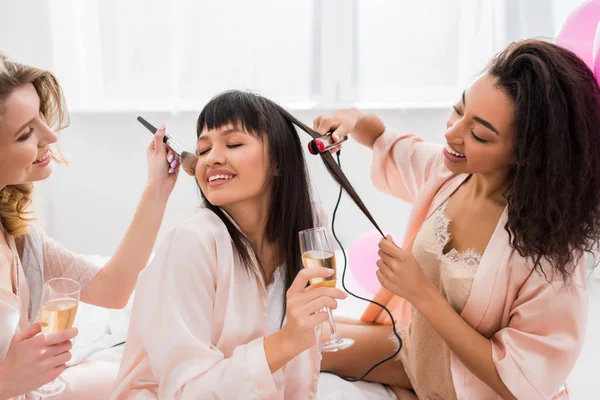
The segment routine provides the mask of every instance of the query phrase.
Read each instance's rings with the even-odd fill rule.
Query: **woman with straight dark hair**
[[[138,282],[127,343],[113,399],[152,398],[177,399],[219,398],[224,399],[313,399],[316,395],[320,364],[315,328],[329,318],[323,307],[336,309],[337,300],[347,297],[340,289],[328,287],[306,287],[310,279],[330,277],[334,271],[323,268],[303,269],[298,232],[318,226],[310,194],[310,186],[301,144],[295,125],[314,137],[320,136],[270,100],[252,93],[229,91],[214,97],[202,110],[197,123],[197,153],[196,178],[204,200],[202,207],[170,232],[152,262]],[[369,217],[368,212],[329,153],[321,155],[331,173]]]

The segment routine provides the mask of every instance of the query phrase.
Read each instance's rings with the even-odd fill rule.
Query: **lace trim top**
[[[433,216],[434,220],[435,232],[438,253],[447,261],[457,263],[464,263],[476,269],[480,263],[482,255],[478,250],[470,248],[462,252],[459,252],[453,248],[448,252],[444,253],[444,249],[452,239],[450,231],[451,221],[446,212],[450,201],[448,199],[437,211]]]
[[[450,231],[451,221],[446,213],[449,201],[438,208],[423,225],[413,245],[413,254],[429,279],[457,312],[461,313],[468,299],[476,272],[482,257],[479,251],[471,249],[462,252],[452,249],[444,254],[444,250],[452,239]],[[413,307],[411,324],[404,333],[404,345],[400,355],[409,378],[418,397],[425,399],[456,399],[450,366],[451,356],[450,349],[429,322]]]

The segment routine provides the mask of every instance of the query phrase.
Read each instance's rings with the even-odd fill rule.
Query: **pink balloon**
[[[600,22],[597,26],[595,38],[594,43],[594,48],[593,52],[594,56],[593,68],[594,76],[595,76],[598,83],[600,86]]]
[[[572,51],[576,54],[588,65],[590,69],[594,70],[594,41],[597,28],[600,18],[600,0],[591,0],[584,3],[573,11],[568,17],[557,33],[555,43]]]
[[[370,294],[375,294],[380,287],[380,284],[376,275],[377,267],[376,263],[379,258],[378,253],[378,242],[382,239],[381,234],[377,231],[371,231],[363,234],[353,242],[349,248],[348,257],[348,267],[357,283]],[[398,235],[391,235],[397,245]],[[389,233],[385,232],[386,236]]]

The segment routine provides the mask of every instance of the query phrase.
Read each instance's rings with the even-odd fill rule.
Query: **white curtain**
[[[230,0],[208,1],[182,0],[78,0],[25,1],[0,3],[0,13],[4,19],[21,19],[2,30],[1,48],[15,58],[51,67],[62,82],[71,110],[110,110],[133,109],[170,110],[190,108],[197,109],[212,96],[226,89],[251,89],[290,104],[310,102],[312,87],[311,81],[313,18],[313,1],[254,0],[250,1]],[[42,5],[46,14],[30,25],[27,15],[37,5]],[[36,57],[34,48],[50,50],[46,57]],[[9,29],[15,34],[28,35],[30,39],[9,37]],[[32,51],[24,51],[23,46],[28,46]],[[47,26],[42,30],[37,22]]]
[[[64,87],[71,111],[155,110],[159,111],[198,110],[209,98],[226,89],[250,89],[270,97],[291,108],[351,105],[397,107],[434,106],[452,101],[493,55],[513,40],[531,37],[552,37],[563,20],[582,0],[301,0],[202,0],[8,0],[0,2],[0,50],[19,60],[48,68],[56,73]]]
[[[432,0],[410,1],[376,0],[358,0],[358,57],[357,100],[369,104],[395,105],[401,107],[443,105],[456,100],[466,85],[482,71],[488,60],[512,41],[527,38],[541,38],[552,39],[564,19],[583,0],[462,0],[454,1]]]

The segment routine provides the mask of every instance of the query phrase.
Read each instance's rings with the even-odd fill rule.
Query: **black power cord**
[[[347,256],[345,250],[335,232],[335,222],[338,208],[340,203],[343,190],[341,186],[340,187],[336,204],[333,213],[331,227],[332,233],[342,252],[344,259],[344,263],[342,275],[342,287],[346,292],[356,298],[377,305],[386,311],[392,322],[392,330],[398,342],[398,348],[394,353],[370,367],[364,374],[356,378],[350,378],[342,376],[333,370],[326,369],[319,371],[322,373],[332,374],[348,382],[355,382],[363,380],[364,378],[376,368],[382,364],[396,357],[402,348],[403,342],[396,329],[396,325],[393,317],[390,311],[385,306],[378,302],[356,295],[347,288],[345,284],[345,278],[347,267]],[[340,157],[341,149],[336,152],[337,163],[341,168],[341,162]],[[124,344],[127,342],[120,342],[110,347],[116,347]]]
[[[383,305],[377,302],[357,295],[348,290],[345,284],[345,279],[347,264],[347,258],[345,250],[335,232],[335,223],[337,211],[341,200],[342,192],[342,188],[340,185],[337,201],[333,213],[331,227],[332,233],[342,252],[344,259],[344,263],[342,277],[342,286],[345,291],[354,297],[367,302],[377,305],[386,311],[392,322],[392,326],[393,332],[398,341],[398,348],[394,353],[370,367],[364,374],[356,378],[350,378],[342,376],[333,370],[326,369],[319,371],[322,373],[327,373],[335,375],[344,380],[350,382],[355,382],[363,380],[364,378],[376,368],[382,364],[396,357],[402,348],[403,342],[396,329],[396,325],[393,317],[390,311]],[[336,152],[337,162],[341,168],[341,163],[340,156],[341,150]]]

